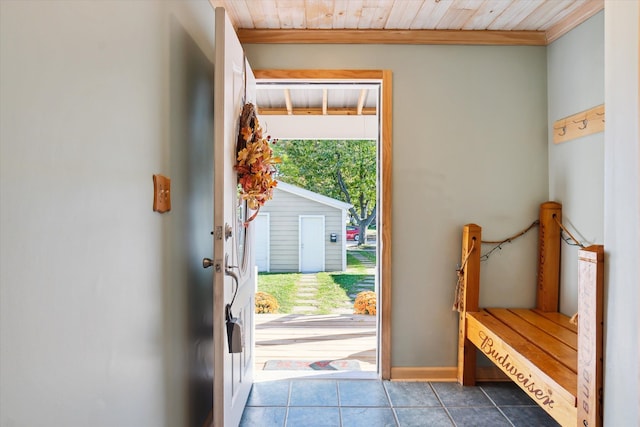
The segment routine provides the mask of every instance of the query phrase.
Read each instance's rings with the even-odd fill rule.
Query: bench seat
[[[476,357],[478,351],[483,354],[563,427],[602,427],[602,385],[604,248],[601,244],[578,249],[577,282],[579,327],[571,323],[569,317],[559,313],[560,253],[563,226],[561,204],[554,202],[546,202],[540,205],[538,247],[538,270],[535,309],[509,308],[480,308],[480,266],[482,255],[482,228],[474,223],[463,226],[461,260],[458,270],[458,283],[454,308],[459,311],[457,380],[464,386],[476,385]],[[526,231],[502,241],[511,241]]]
[[[467,337],[474,345],[537,403],[563,425],[570,425],[575,423],[577,411],[577,328],[570,322],[568,317],[558,313],[547,313],[534,309],[519,309],[489,308],[474,312],[466,312]]]

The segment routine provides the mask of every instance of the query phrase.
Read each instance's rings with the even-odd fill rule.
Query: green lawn
[[[317,273],[319,287],[315,298],[319,305],[317,314],[327,314],[349,301],[349,294],[354,292],[355,286],[367,277],[365,266],[348,251],[347,256],[347,272]],[[300,278],[300,273],[259,273],[258,278],[258,290],[272,295],[277,299],[280,306],[279,313],[289,314],[295,305],[297,289],[296,283]],[[366,257],[375,261],[375,252],[359,251]]]
[[[373,262],[376,262],[376,252],[374,251],[362,250],[364,251],[360,251],[360,254],[368,259]]]
[[[270,294],[275,297],[280,306],[279,313],[290,313],[295,303],[295,296],[297,292],[297,287],[296,283],[299,281],[300,275],[299,273],[259,273],[258,278],[258,290]]]

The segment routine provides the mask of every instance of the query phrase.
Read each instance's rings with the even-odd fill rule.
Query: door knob
[[[212,259],[207,258],[203,258],[202,263],[203,268],[208,268],[214,265],[214,263]]]

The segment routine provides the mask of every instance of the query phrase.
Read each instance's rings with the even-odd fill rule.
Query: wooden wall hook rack
[[[595,133],[604,131],[605,125],[605,110],[604,103],[588,110],[563,118],[554,122],[553,131],[553,140],[555,144],[565,142],[580,137]]]

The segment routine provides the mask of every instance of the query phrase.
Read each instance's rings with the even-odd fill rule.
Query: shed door
[[[260,213],[254,221],[255,231],[255,262],[259,272],[269,272],[270,264],[269,252],[270,250],[270,217],[268,213]]]
[[[300,235],[299,241],[300,265],[300,271],[304,273],[309,272],[313,272],[324,271],[325,265],[324,259],[325,249],[324,235],[325,221],[324,216],[306,216],[302,215],[299,217]]]

